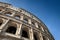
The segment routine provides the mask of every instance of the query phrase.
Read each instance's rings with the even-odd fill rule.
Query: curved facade
[[[34,15],[27,11],[21,8],[17,8],[12,6],[11,4],[0,2],[0,40],[54,40],[53,36],[52,35],[49,31],[45,24]]]

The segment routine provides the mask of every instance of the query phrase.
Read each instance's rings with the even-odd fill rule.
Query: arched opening
[[[5,7],[0,6],[0,10],[1,12],[4,8]]]
[[[22,28],[22,35],[21,36],[25,38],[29,38],[29,36],[27,28]]]
[[[45,36],[43,36],[43,40],[46,40]]]
[[[12,26],[9,26],[6,31],[6,32],[14,34],[16,33],[16,27]]]
[[[34,40],[38,40],[36,35],[34,33]]]
[[[4,20],[0,19],[0,25],[2,25],[3,21]]]
[[[31,24],[34,25],[35,25],[35,23],[32,19]]]
[[[27,33],[25,30],[22,30],[22,37],[28,38],[28,34]]]
[[[24,22],[28,23],[28,19],[26,18],[24,18]]]
[[[13,13],[10,12],[6,12],[5,15],[9,16]]]
[[[39,36],[35,31],[33,35],[34,36],[34,40],[39,40]]]
[[[17,19],[20,19],[20,16],[19,15],[15,15],[16,20]]]
[[[40,28],[41,27],[38,23],[38,28]]]
[[[17,24],[14,22],[10,21],[7,26],[6,32],[8,33],[15,34],[17,29]]]

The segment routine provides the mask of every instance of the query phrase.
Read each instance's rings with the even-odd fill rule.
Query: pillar
[[[28,23],[31,24],[31,19],[28,19]]]
[[[29,31],[30,40],[31,40],[35,39],[33,37],[33,32],[32,27]]]
[[[38,29],[38,24],[36,23],[35,24],[35,25]]]
[[[22,14],[20,20],[23,20],[23,16]]]
[[[17,30],[16,35],[19,35],[21,38],[21,31],[22,23],[18,24],[17,25]],[[23,17],[22,14],[20,20],[23,20]]]
[[[43,40],[43,37],[41,33],[40,34],[40,40]]]
[[[18,24],[17,27],[16,35],[19,35],[21,38],[21,30],[22,24]]]
[[[0,28],[1,29],[7,24],[9,20],[5,20],[7,21],[3,23]]]
[[[7,24],[9,20],[5,20],[7,21],[3,23],[0,27],[0,29],[2,29],[3,29],[6,24]],[[0,30],[1,33],[2,30],[1,30]]]

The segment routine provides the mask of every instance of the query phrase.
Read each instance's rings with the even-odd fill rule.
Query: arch
[[[5,12],[4,14],[8,16],[11,16],[12,13],[10,12]]]
[[[6,31],[8,33],[15,34],[17,29],[17,25],[13,22],[12,22],[10,23],[9,23],[7,28]]]
[[[28,28],[24,28],[26,27],[22,28],[22,35],[21,36],[25,38],[29,38],[29,32]]]
[[[24,22],[28,23],[28,19],[26,18],[24,18]]]
[[[39,40],[39,34],[35,32],[33,34],[34,40]]]
[[[9,26],[6,31],[6,32],[14,34],[16,33],[16,27],[12,26]]]
[[[5,7],[0,6],[0,10],[1,12],[4,8]]]
[[[38,28],[42,28],[41,27],[38,23]]]
[[[20,19],[20,15],[16,15],[14,16],[16,19]]]
[[[45,36],[43,36],[43,40],[46,40]]]
[[[32,25],[36,25],[35,24],[32,20],[32,23],[31,21]]]

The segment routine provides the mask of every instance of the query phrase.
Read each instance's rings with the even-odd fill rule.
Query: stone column
[[[35,39],[33,37],[33,32],[32,27],[29,31],[30,40],[31,40]]]
[[[38,24],[36,23],[35,24],[35,25],[38,29]]]
[[[0,27],[0,29],[3,29],[6,24],[7,24],[9,20],[5,20],[7,21],[3,23]],[[0,32],[1,32],[1,31],[0,30]]]
[[[17,36],[19,33],[20,24],[17,24],[17,25],[16,29],[17,27],[16,34]]]
[[[41,26],[42,31],[44,31],[43,27]]]
[[[49,40],[48,36],[47,39],[48,40]]]
[[[20,35],[21,31],[22,24],[18,24],[17,26],[17,30],[16,35],[19,35],[21,38],[21,33]]]
[[[28,23],[31,24],[31,19],[28,19]]]
[[[43,40],[43,37],[41,33],[40,34],[40,40]]]
[[[22,14],[20,20],[23,20],[23,16]]]
[[[17,24],[17,30],[16,35],[19,35],[21,38],[21,32],[22,22],[21,24]],[[23,16],[21,16],[20,20],[23,20]]]
[[[7,24],[9,20],[5,20],[7,21],[3,23],[0,28],[1,29]]]

